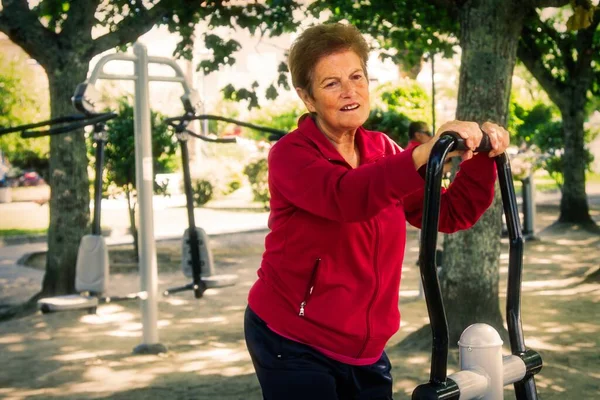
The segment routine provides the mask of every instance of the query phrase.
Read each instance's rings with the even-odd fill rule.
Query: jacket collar
[[[312,117],[308,114],[304,114],[299,118],[298,125],[298,131],[315,144],[324,157],[330,160],[335,160],[348,164],[334,146],[320,130]],[[371,138],[367,133],[365,129],[361,126],[356,130],[355,139],[360,155],[360,164],[366,164],[384,155],[384,150],[382,146]]]

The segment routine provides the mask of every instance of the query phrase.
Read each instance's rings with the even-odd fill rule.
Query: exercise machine
[[[182,243],[182,273],[193,281],[185,285],[165,290],[162,295],[167,296],[175,293],[192,290],[195,298],[201,298],[206,289],[229,286],[234,285],[237,280],[237,275],[231,274],[215,275],[212,253],[210,249],[208,236],[202,228],[196,226],[195,218],[191,178],[189,163],[189,154],[187,145],[188,137],[192,136],[206,142],[217,143],[237,143],[236,138],[211,138],[205,135],[196,133],[186,128],[190,122],[196,120],[215,120],[227,122],[269,133],[278,138],[286,133],[277,129],[255,125],[229,118],[213,115],[195,115],[194,99],[183,96],[182,99],[186,112],[183,116],[165,119],[167,123],[173,128],[181,150],[187,213],[188,217],[188,227],[184,233]]]
[[[509,161],[505,153],[495,158],[509,238],[509,259],[506,314],[511,351],[512,355],[502,356],[502,341],[497,331],[487,324],[477,323],[466,328],[460,337],[459,346],[460,371],[447,376],[448,337],[448,325],[438,278],[435,259],[440,206],[442,169],[447,153],[456,150],[467,150],[464,141],[454,132],[445,132],[434,145],[427,165],[419,264],[432,333],[433,343],[429,382],[418,386],[413,392],[412,399],[417,400],[444,399],[477,399],[494,400],[503,399],[503,386],[513,383],[517,400],[533,400],[538,399],[534,377],[542,368],[542,359],[538,352],[525,347],[521,321],[521,285],[523,262],[523,239]],[[486,134],[476,152],[486,152],[492,149]]]
[[[77,88],[72,99],[74,107],[82,113],[13,128],[12,131],[21,130],[21,137],[29,138],[63,134],[89,125],[93,125],[93,139],[95,146],[94,211],[91,234],[82,237],[78,250],[76,265],[75,288],[78,293],[74,294],[43,298],[38,301],[38,306],[42,313],[84,309],[91,313],[95,313],[99,304],[126,300],[139,299],[142,293],[137,293],[124,296],[118,296],[102,297],[107,292],[109,281],[109,260],[107,247],[101,232],[102,175],[104,163],[104,149],[106,141],[105,123],[118,115],[112,112],[100,113],[94,111],[101,97],[93,88],[81,83]],[[34,129],[48,126],[48,129]]]

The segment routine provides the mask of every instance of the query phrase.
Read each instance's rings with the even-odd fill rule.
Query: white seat
[[[94,296],[86,296],[78,294],[71,294],[73,295],[68,295],[45,298],[38,300],[38,305],[41,311],[45,313],[81,309],[92,309],[98,306],[99,302],[98,298]]]

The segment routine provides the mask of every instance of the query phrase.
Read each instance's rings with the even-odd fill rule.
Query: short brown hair
[[[364,38],[355,26],[338,23],[324,24],[308,28],[295,40],[290,49],[288,60],[289,67],[294,87],[298,87],[304,89],[312,98],[312,82],[314,69],[318,61],[325,56],[348,50],[354,51],[360,59],[366,77],[368,78],[367,71],[367,64],[369,53],[369,47]]]

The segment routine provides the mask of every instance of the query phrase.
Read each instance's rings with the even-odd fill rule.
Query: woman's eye
[[[359,80],[363,78],[363,75],[361,74],[357,74],[352,77],[356,80]]]
[[[326,88],[333,87],[338,83],[334,81],[332,82],[330,82],[325,85]]]

